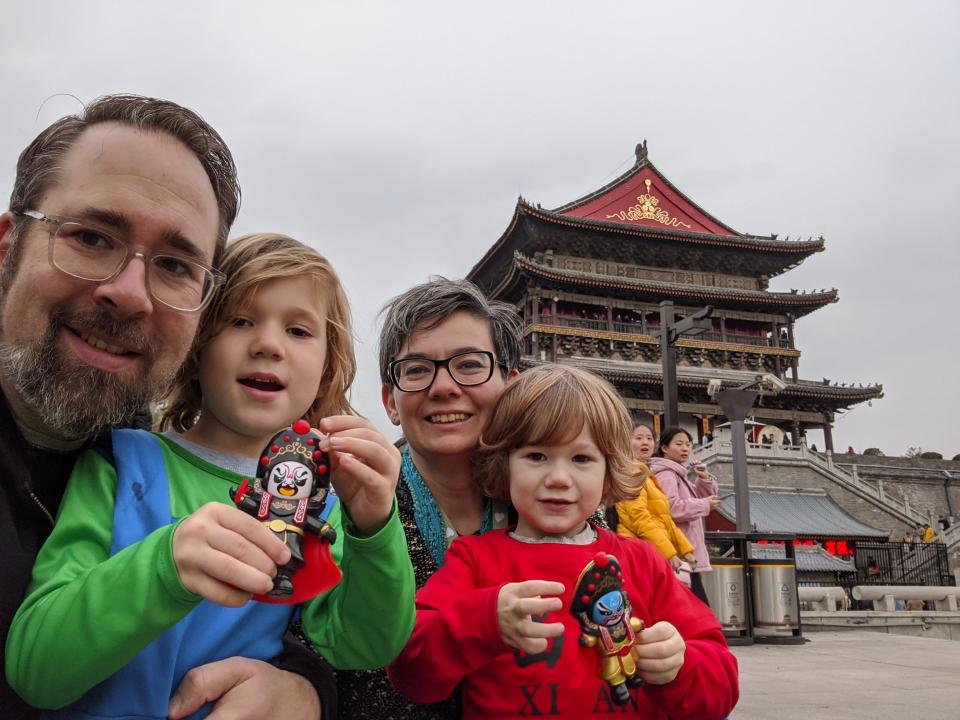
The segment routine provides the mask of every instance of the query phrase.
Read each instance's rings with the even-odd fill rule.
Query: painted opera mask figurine
[[[629,688],[641,687],[645,682],[637,673],[636,663],[640,656],[636,647],[636,634],[644,628],[643,621],[631,616],[632,608],[623,585],[622,570],[615,556],[598,551],[593,561],[588,564],[577,579],[570,610],[579,623],[581,630],[579,641],[581,646],[594,649],[598,656],[597,672],[609,687],[613,701],[620,706],[630,703]]]
[[[326,520],[337,499],[330,485],[328,456],[318,448],[322,437],[314,431],[306,420],[298,420],[275,436],[262,453],[253,486],[246,481],[230,494],[238,508],[257,518],[288,546],[291,552],[291,560],[279,567],[273,589],[265,596],[254,596],[258,600],[277,603],[298,603],[313,597],[337,583],[342,575],[332,558],[330,547],[336,538],[336,531]]]

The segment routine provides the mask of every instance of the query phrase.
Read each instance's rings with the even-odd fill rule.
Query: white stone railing
[[[851,593],[854,599],[861,600],[882,601],[886,612],[896,612],[896,600],[917,600],[934,602],[934,610],[956,612],[958,608],[958,597],[960,597],[960,588],[947,586],[855,586]]]
[[[955,546],[960,545],[960,523],[954,523],[947,531],[941,530],[937,533],[937,538],[946,545],[947,545],[948,551]]]
[[[858,474],[856,466],[852,464],[850,472],[833,462],[833,455],[829,452],[822,454],[809,450],[806,444],[790,445],[747,443],[747,462],[751,464],[764,463],[806,465],[813,468],[822,475],[857,495],[882,507],[912,526],[929,521],[923,514],[911,507],[907,498],[900,499],[886,493],[882,480],[878,480],[876,486],[861,479]],[[707,464],[714,461],[732,462],[732,449],[730,441],[715,440],[701,446],[696,452],[698,459]],[[960,533],[958,533],[955,542],[960,541]]]
[[[847,596],[843,588],[838,586],[828,587],[799,586],[798,590],[799,600],[811,604],[813,610],[832,612],[843,609],[847,609]]]

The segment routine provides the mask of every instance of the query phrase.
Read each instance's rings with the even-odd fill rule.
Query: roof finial
[[[639,145],[638,143],[635,149],[636,159],[636,164],[641,164],[647,160],[647,142],[645,138]]]

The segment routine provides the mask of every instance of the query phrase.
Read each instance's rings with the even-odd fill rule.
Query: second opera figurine
[[[597,672],[609,687],[613,701],[620,706],[630,703],[629,688],[641,687],[645,682],[637,673],[636,662],[639,658],[635,635],[644,628],[643,621],[631,616],[632,608],[626,592],[623,588],[622,570],[616,556],[599,552],[580,574],[573,595],[570,611],[578,621],[581,629],[580,646],[595,649],[598,657]]]

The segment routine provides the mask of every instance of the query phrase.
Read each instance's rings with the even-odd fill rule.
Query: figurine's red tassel
[[[249,483],[247,479],[244,479],[240,486],[239,486],[235,495],[233,499],[235,503],[238,507],[241,505],[243,500],[249,489]]]

